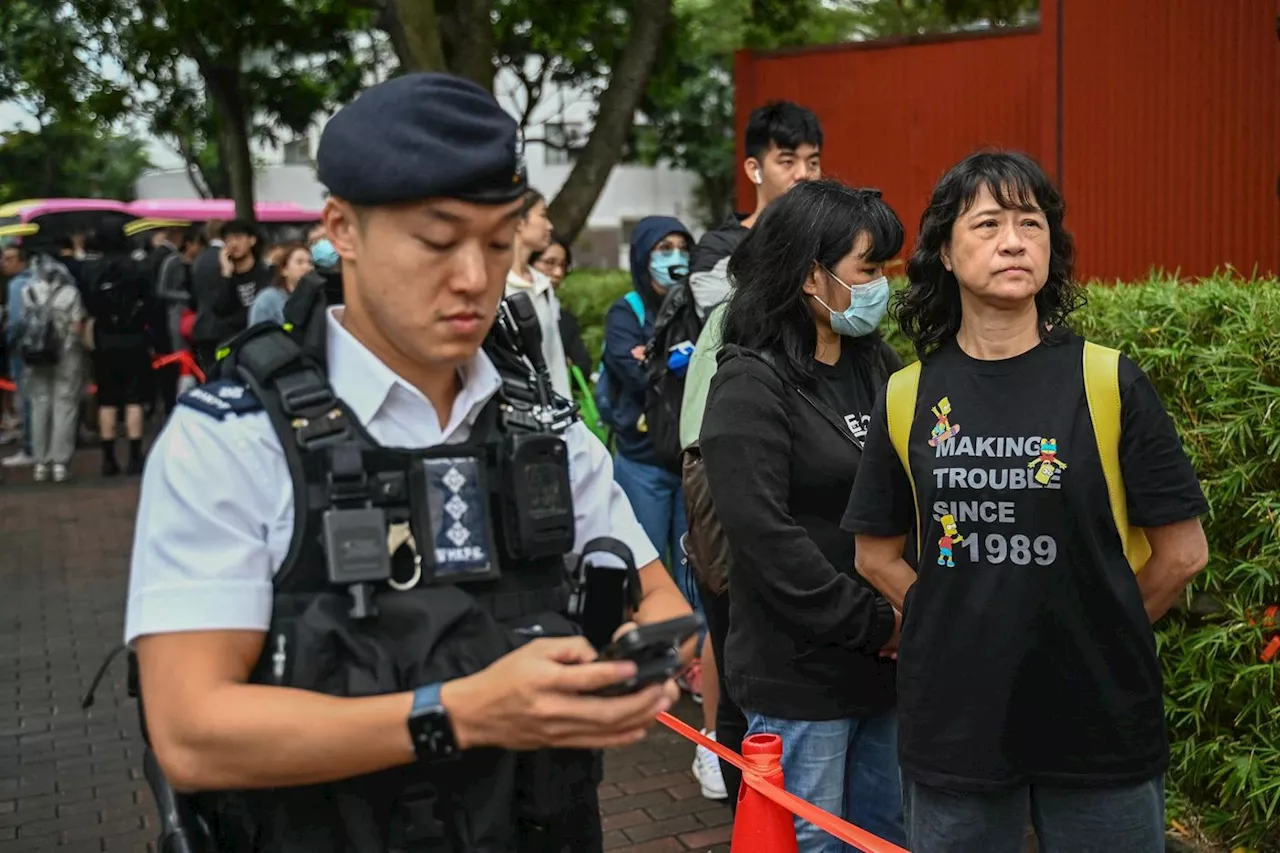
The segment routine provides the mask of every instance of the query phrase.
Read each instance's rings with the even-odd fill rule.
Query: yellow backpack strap
[[[1125,489],[1120,463],[1121,417],[1121,400],[1119,382],[1119,351],[1087,342],[1084,347],[1083,364],[1085,391],[1113,516],[1127,559],[1135,574],[1144,567],[1151,553],[1144,531],[1129,524]]]
[[[917,549],[917,560],[920,559],[923,533],[921,523],[918,494],[909,463],[908,442],[915,414],[921,368],[921,363],[917,361],[896,372],[890,377],[886,394],[886,413],[889,436],[911,486],[916,523]]]

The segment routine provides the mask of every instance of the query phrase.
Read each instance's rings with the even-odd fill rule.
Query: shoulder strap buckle
[[[276,383],[281,402],[288,415],[304,415],[331,408],[336,402],[336,398],[324,377],[317,369],[308,367],[279,376]]]

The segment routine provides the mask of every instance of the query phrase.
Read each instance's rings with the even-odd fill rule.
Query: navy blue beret
[[[527,188],[522,139],[517,122],[503,110],[491,93],[471,81],[440,73],[411,73],[374,85],[337,112],[328,122],[322,134],[317,153],[318,180],[335,196],[358,205],[374,206],[434,198],[447,198],[495,204],[516,200]]]

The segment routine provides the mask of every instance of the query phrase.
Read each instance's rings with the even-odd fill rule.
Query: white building
[[[627,266],[627,237],[635,222],[647,215],[667,215],[681,218],[691,229],[697,226],[693,197],[696,180],[694,174],[662,166],[654,168],[621,164],[613,170],[575,246],[575,263],[579,266]],[[590,131],[593,102],[590,95],[548,84],[525,125],[527,166],[531,185],[552,200],[567,178],[573,164],[573,148],[583,146]],[[314,156],[324,122],[318,122],[308,135],[275,149],[254,145],[253,155],[258,165],[255,180],[256,199],[265,202],[291,202],[317,208],[323,204],[325,190],[315,179]],[[137,198],[199,198],[183,167],[150,172],[137,181]],[[524,114],[526,101],[524,86],[515,74],[503,68],[495,81],[495,94],[509,113],[518,118]]]

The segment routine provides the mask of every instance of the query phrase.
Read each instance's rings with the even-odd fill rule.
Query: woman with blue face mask
[[[835,181],[802,182],[769,206],[730,258],[728,272],[735,284],[724,318],[723,342],[700,433],[700,445],[715,510],[730,547],[728,632],[723,649],[725,687],[747,718],[748,734],[781,734],[785,785],[791,792],[893,843],[904,844],[897,742],[894,651],[901,621],[893,606],[854,570],[854,536],[839,528],[862,456],[862,445],[876,398],[902,361],[878,334],[890,293],[883,265],[900,250],[904,237],[902,223],[876,191],[851,189]],[[797,837],[800,853],[832,853],[845,849],[839,841],[797,817]]]
[[[616,445],[614,477],[629,499],[640,522],[663,560],[675,573],[677,583],[688,597],[691,584],[683,575],[679,542],[687,528],[680,475],[660,465],[647,432],[644,410],[647,381],[644,366],[645,348],[654,331],[654,321],[667,290],[688,271],[688,250],[693,241],[690,232],[678,219],[653,215],[640,220],[632,233],[630,263],[634,291],[617,300],[606,313],[602,384],[610,417],[610,429]]]

